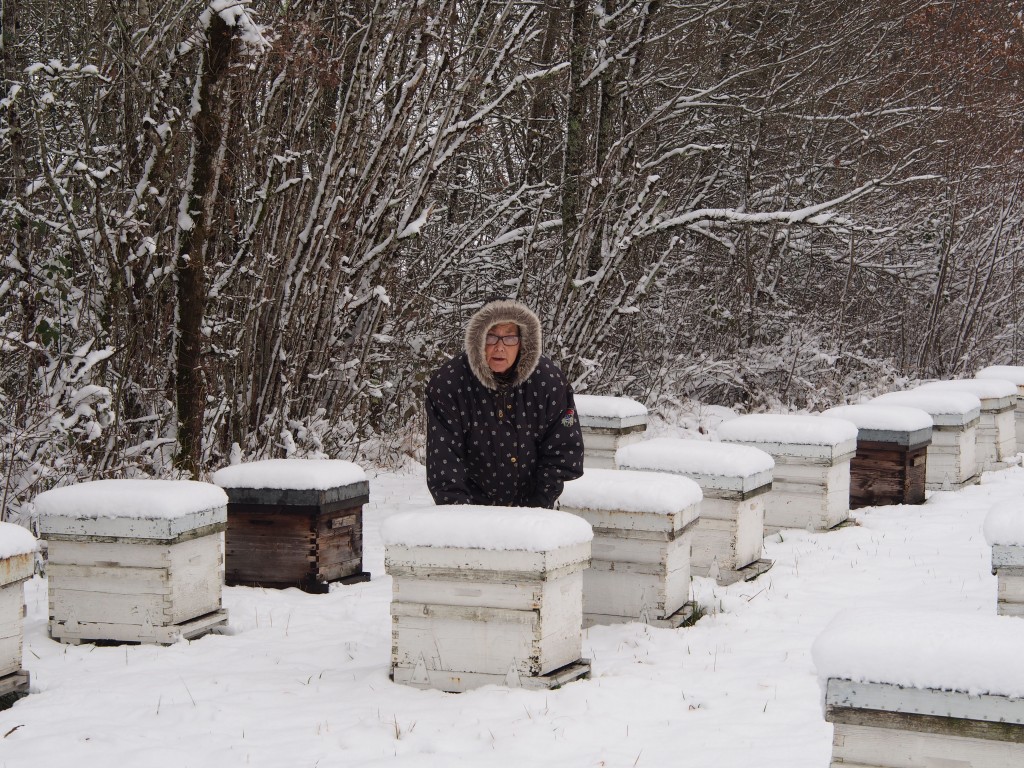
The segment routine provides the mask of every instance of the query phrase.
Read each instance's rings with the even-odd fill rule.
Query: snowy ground
[[[373,474],[365,534],[365,566],[374,576],[369,583],[332,589],[328,595],[227,587],[224,602],[230,613],[229,632],[171,646],[71,647],[46,637],[46,583],[37,578],[28,583],[25,665],[32,673],[32,694],[0,714],[0,766],[156,767],[299,766],[712,766],[719,768],[823,768],[829,761],[832,727],[823,720],[820,690],[808,649],[832,617],[842,608],[912,608],[993,614],[997,584],[989,569],[989,551],[981,532],[985,515],[995,503],[1024,497],[1024,469],[985,474],[981,485],[953,493],[934,493],[923,506],[876,508],[853,513],[860,525],[822,534],[790,530],[766,540],[766,555],[775,568],[754,582],[720,589],[700,578],[695,597],[713,611],[692,628],[670,631],[637,624],[593,628],[584,635],[584,656],[593,660],[593,677],[548,693],[490,687],[459,695],[412,689],[388,681],[391,579],[384,574],[380,522],[395,512],[430,504],[421,471]]]

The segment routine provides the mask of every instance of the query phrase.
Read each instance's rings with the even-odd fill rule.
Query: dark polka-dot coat
[[[444,364],[429,381],[426,398],[427,430],[427,484],[436,504],[470,504],[508,506],[552,507],[562,491],[564,482],[583,475],[583,442],[571,388],[560,369],[550,359],[540,356],[532,373],[522,383],[486,388],[472,370],[465,352]]]

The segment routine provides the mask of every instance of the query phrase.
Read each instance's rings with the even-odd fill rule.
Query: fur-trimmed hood
[[[465,335],[465,349],[471,370],[484,386],[492,390],[499,389],[499,383],[486,361],[486,334],[495,324],[514,323],[519,327],[521,340],[511,385],[517,386],[523,383],[534,371],[541,356],[542,338],[541,324],[537,316],[526,306],[514,300],[498,300],[487,303],[470,318]]]

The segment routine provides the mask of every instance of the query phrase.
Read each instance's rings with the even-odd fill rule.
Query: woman
[[[582,476],[583,443],[570,386],[558,366],[541,353],[542,337],[539,319],[527,306],[509,299],[489,302],[472,316],[467,326],[464,351],[444,364],[431,378],[426,393],[427,431],[427,484],[436,504],[470,504],[507,506],[552,507],[562,491],[564,482]]]

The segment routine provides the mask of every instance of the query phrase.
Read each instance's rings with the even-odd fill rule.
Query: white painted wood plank
[[[226,505],[175,517],[146,517],[146,509],[140,509],[137,517],[118,516],[114,517],[84,518],[65,515],[51,514],[40,515],[39,522],[41,538],[50,539],[52,535],[112,537],[144,540],[149,539],[172,539],[192,531],[209,526],[227,523],[227,512]]]
[[[393,599],[397,602],[462,606],[482,606],[518,610],[539,610],[543,601],[545,581],[504,583],[490,583],[486,582],[470,583],[463,581],[423,580],[415,578],[393,577]]]
[[[591,668],[589,660],[581,659],[576,662],[544,675],[532,676],[521,676],[513,670],[502,674],[489,674],[469,672],[454,673],[443,670],[428,670],[425,664],[413,666],[393,666],[391,670],[391,678],[394,682],[423,689],[434,689],[458,693],[468,691],[486,685],[495,685],[532,690],[551,690],[578,679],[589,677]]]
[[[70,590],[128,595],[134,594],[171,595],[170,574],[167,568],[107,567],[85,566],[56,563],[47,566],[48,588],[52,591]]]
[[[1024,744],[1012,744],[1004,742],[885,729],[837,723],[834,727],[832,763],[845,766],[850,763],[885,768],[1020,768],[1024,763]]]
[[[132,625],[150,625],[158,627],[169,623],[171,606],[166,594],[125,594],[62,589],[50,591],[50,620],[68,624],[83,623],[106,623]]]
[[[219,533],[173,545],[171,556],[171,608],[168,624],[178,624],[221,608],[224,577],[224,534]]]
[[[170,563],[170,545],[162,544],[145,544],[62,541],[48,541],[48,564],[57,564],[86,565],[104,567],[118,567],[166,568]]]
[[[20,670],[22,666],[22,634],[20,631],[16,634],[8,637],[0,637],[0,678],[16,672]]]
[[[0,625],[20,621],[24,613],[24,591],[23,582],[9,584],[0,589]]]
[[[909,714],[929,715],[959,719],[1024,724],[1024,699],[1016,699],[995,695],[970,695],[964,692],[902,687],[896,685],[876,683],[864,683],[832,678],[827,681],[825,701],[826,705]]]
[[[644,439],[644,431],[631,431],[616,434],[608,431],[598,432],[584,428],[582,430],[585,452],[610,452],[614,456],[615,451],[619,448],[639,442]]]
[[[554,669],[579,658],[582,644],[565,658],[545,658],[545,647],[541,640],[538,612],[520,612],[477,609],[463,614],[437,606],[429,606],[430,615],[401,615],[396,609],[412,607],[407,604],[393,604],[393,665],[415,667],[419,659],[423,658],[428,669],[455,672],[478,672],[488,674],[505,674],[513,666],[521,676],[541,675],[545,668]],[[582,613],[577,621],[582,625]],[[562,650],[555,645],[552,650]]]
[[[699,502],[672,513],[627,511],[611,509],[592,509],[561,506],[560,509],[583,518],[595,529],[615,529],[640,532],[665,532],[669,533],[679,531],[699,517],[702,507]]]
[[[0,559],[0,588],[9,584],[20,583],[33,576],[35,567],[35,553],[25,553],[20,555],[15,555],[11,557]]]
[[[590,541],[581,544],[554,549],[546,552],[532,552],[509,550],[491,550],[456,548],[387,546],[385,556],[385,566],[441,568],[457,568],[467,570],[480,570],[530,572],[538,574],[539,579],[544,573],[558,570],[570,565],[584,567],[590,558]]]
[[[992,554],[991,559],[993,569],[1002,568],[1024,568],[1024,546],[1000,545],[996,545],[992,547]]]
[[[106,640],[118,642],[131,642],[169,644],[176,642],[181,638],[192,639],[201,636],[226,623],[228,619],[227,611],[222,609],[179,624],[161,626],[99,622],[87,622],[66,624],[50,621],[49,631],[52,638],[61,642],[87,642],[97,640]]]

